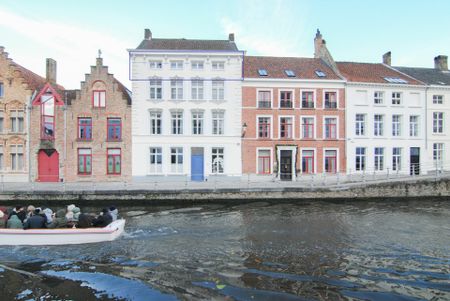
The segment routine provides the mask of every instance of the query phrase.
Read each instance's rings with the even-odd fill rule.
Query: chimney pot
[[[46,60],[46,81],[52,83],[52,84],[56,84],[57,76],[57,63],[54,59],[48,58]]]
[[[150,29],[145,29],[145,33],[144,36],[145,40],[151,40],[152,38],[152,31],[151,33]]]
[[[235,41],[235,37],[234,33],[229,33],[229,40],[230,42],[234,42]]]
[[[390,66],[391,66],[391,51],[390,51],[383,54],[382,59],[383,64]]]
[[[438,55],[438,56],[434,58],[435,68],[436,69],[442,71],[448,71],[448,56],[444,55]]]

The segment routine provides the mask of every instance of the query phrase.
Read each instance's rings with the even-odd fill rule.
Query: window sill
[[[77,175],[83,177],[90,177],[93,175],[91,174],[82,174],[78,173]]]
[[[313,107],[302,107],[299,109],[306,110],[314,110],[317,108]]]
[[[124,140],[120,139],[107,139],[106,142],[121,142]]]
[[[285,107],[287,108],[283,107],[278,108],[281,110],[293,110],[296,108],[290,107]]]
[[[77,138],[76,141],[79,142],[91,142],[94,140],[92,139],[87,139]]]
[[[92,106],[92,109],[99,110],[105,110],[106,108],[106,106],[102,107],[98,107]]]
[[[114,177],[121,176],[121,173],[108,173],[105,175]]]

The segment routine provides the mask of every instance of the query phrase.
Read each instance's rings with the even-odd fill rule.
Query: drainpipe
[[[429,87],[428,84],[425,88],[425,149],[428,150],[428,91]]]

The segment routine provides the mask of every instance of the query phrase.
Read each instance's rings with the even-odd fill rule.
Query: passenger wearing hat
[[[26,229],[37,229],[46,228],[46,218],[45,218],[41,215],[40,214],[40,210],[35,210],[34,214],[25,221],[23,228]]]

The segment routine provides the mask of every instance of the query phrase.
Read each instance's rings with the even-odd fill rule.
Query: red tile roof
[[[14,62],[11,62],[11,64],[15,69],[19,71],[30,89],[33,90],[38,90],[42,88],[45,84],[46,82],[45,78],[44,78],[40,76],[20,65]]]
[[[337,80],[341,79],[333,70],[320,59],[314,58],[290,57],[275,57],[253,56],[244,56],[244,78],[273,78],[296,79],[312,79],[333,80]],[[285,72],[285,70],[291,70],[295,72],[296,77],[288,77]],[[258,72],[259,69],[265,69],[267,72],[267,76],[260,76]],[[321,71],[325,73],[326,77],[319,77],[316,73],[316,71]]]
[[[389,84],[391,83],[384,78],[398,78],[407,82],[404,84],[417,85],[423,85],[420,82],[410,77],[392,69],[387,66],[383,64],[377,63],[366,63],[344,62],[337,62],[338,69],[345,78],[350,82],[377,83]]]

